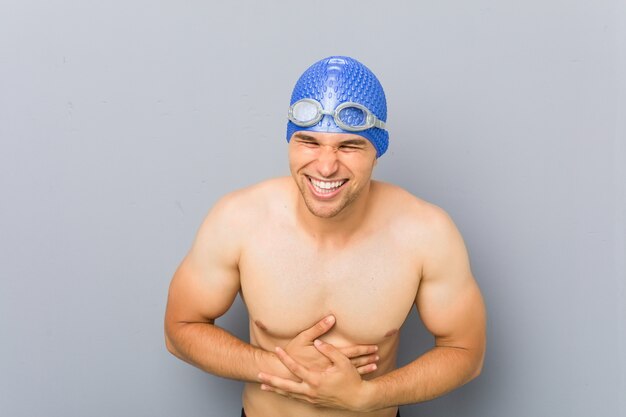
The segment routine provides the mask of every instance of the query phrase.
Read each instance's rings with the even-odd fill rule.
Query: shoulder
[[[382,214],[378,226],[387,231],[392,239],[399,247],[403,247],[417,256],[422,264],[441,263],[449,262],[451,258],[463,258],[466,251],[464,241],[453,220],[444,209],[432,203],[426,201],[395,185],[376,182],[376,205],[380,207],[377,212]]]
[[[212,259],[216,262],[222,262],[232,266],[237,264],[245,240],[249,234],[257,228],[259,224],[263,224],[263,217],[270,211],[272,202],[271,196],[277,196],[288,193],[282,189],[287,189],[288,183],[285,179],[276,179],[262,182],[227,194],[218,199],[208,212],[197,232],[187,258],[202,263]]]
[[[418,197],[398,186],[391,184],[378,181],[372,182],[375,199],[375,204],[380,212],[384,214],[385,222],[390,226],[400,227],[407,232],[419,233],[420,235],[433,237],[439,235],[448,233],[456,228],[452,220],[446,211],[440,207]]]
[[[244,227],[251,222],[254,223],[275,204],[286,198],[290,177],[284,177],[267,180],[242,189],[231,192],[219,198],[207,214],[208,221],[216,221],[232,227]]]
[[[439,279],[446,280],[463,280],[471,277],[468,254],[462,237],[450,216],[441,208],[417,197],[399,187],[388,184],[378,184],[380,186],[378,204],[385,206],[388,227],[395,239],[408,248],[418,257],[421,267],[422,279],[432,282]]]

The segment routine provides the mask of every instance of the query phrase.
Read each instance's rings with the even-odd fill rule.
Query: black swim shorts
[[[242,407],[241,413],[241,417],[247,417]],[[398,411],[396,417],[400,417],[400,413],[398,409]]]

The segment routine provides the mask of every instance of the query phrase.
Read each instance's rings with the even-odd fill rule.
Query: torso
[[[288,180],[274,180],[274,202],[260,211],[262,216],[245,241],[239,264],[242,297],[247,307],[250,320],[250,343],[272,352],[275,346],[284,346],[301,331],[308,328],[327,314],[336,316],[336,325],[321,339],[338,347],[359,344],[377,344],[380,358],[377,372],[365,376],[371,378],[395,369],[399,330],[415,302],[420,276],[420,255],[413,244],[408,244],[401,219],[395,219],[395,213],[379,213],[352,239],[339,249],[321,245],[302,230],[289,209]],[[273,394],[261,391],[258,384],[247,384],[244,393],[244,406],[249,417],[321,417],[352,417],[360,414],[345,411],[318,408]],[[393,408],[366,414],[371,417],[393,417],[397,411]],[[376,184],[379,193],[394,193],[394,189],[385,189],[386,185]],[[380,205],[391,211],[400,209],[388,204]]]

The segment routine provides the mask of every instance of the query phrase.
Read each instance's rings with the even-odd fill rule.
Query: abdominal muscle
[[[396,259],[385,268],[366,261],[350,268],[333,265],[333,280],[324,281],[325,272],[314,267],[285,272],[285,268],[294,264],[283,262],[280,270],[267,264],[253,269],[255,273],[250,273],[249,264],[241,264],[241,294],[249,314],[250,344],[273,353],[276,347],[284,348],[299,334],[330,314],[334,315],[336,322],[330,330],[319,338],[323,341],[339,348],[357,345],[378,345],[377,371],[363,375],[363,379],[372,379],[395,369],[400,329],[414,303],[419,280],[411,279],[412,274],[404,267],[401,259]],[[319,407],[271,392],[261,391],[259,383],[246,383],[243,395],[243,404],[248,417],[395,417],[397,408],[393,407],[368,413],[360,413]],[[311,345],[302,357],[319,359],[321,354]],[[312,361],[303,359],[301,364],[306,365]],[[284,277],[298,277],[298,279],[288,279]]]
[[[271,392],[261,391],[259,383],[246,383],[243,394],[243,404],[247,417],[354,417],[358,416],[379,417],[395,417],[397,411],[396,407],[389,408],[368,413],[361,413],[344,410],[340,410],[317,406],[293,399]],[[396,368],[396,358],[399,336],[397,329],[393,329],[388,332],[377,342],[379,359],[377,363],[377,370],[369,374],[363,375],[363,379],[368,380],[389,372]],[[250,319],[250,334],[251,344],[259,347],[267,351],[274,351],[276,346],[284,348],[297,335],[288,338],[272,336],[263,323],[257,320]],[[337,317],[337,325],[320,339],[338,348],[354,345],[357,343],[349,340],[342,334],[339,321],[342,317]]]

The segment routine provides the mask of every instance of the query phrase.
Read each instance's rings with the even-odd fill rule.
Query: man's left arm
[[[416,305],[423,323],[435,338],[435,347],[407,365],[368,381],[364,380],[349,367],[349,361],[330,345],[321,342],[315,343],[319,350],[331,359],[333,366],[322,372],[313,372],[294,361],[282,351],[276,351],[283,362],[303,382],[286,381],[267,375],[260,375],[262,388],[315,404],[336,408],[364,411],[370,411],[398,405],[416,403],[432,399],[451,391],[476,377],[481,372],[486,343],[486,314],[481,294],[471,272],[466,249],[461,236],[453,223],[445,213],[437,212],[431,224],[419,290],[416,299]]]
[[[416,305],[421,319],[425,326],[435,338],[435,346],[419,358],[405,366],[373,380],[368,388],[370,402],[366,404],[367,408],[379,409],[387,406],[414,403],[429,400],[442,395],[468,382],[479,375],[482,369],[486,345],[486,315],[483,300],[478,286],[471,273],[469,260],[463,240],[454,223],[443,211],[439,211],[434,217],[430,234],[428,254],[424,262],[421,281],[416,300]]]

